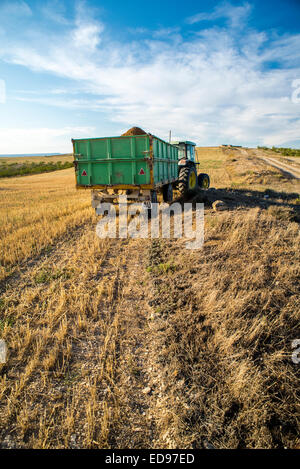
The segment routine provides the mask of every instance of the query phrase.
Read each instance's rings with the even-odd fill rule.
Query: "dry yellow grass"
[[[187,251],[182,240],[100,240],[95,233],[96,219],[91,208],[89,191],[75,191],[73,169],[21,178],[11,178],[0,182],[1,255],[0,336],[8,345],[8,362],[0,367],[0,447],[41,448],[177,448],[204,447],[207,441],[219,448],[254,447],[299,447],[299,398],[297,394],[299,367],[291,361],[291,341],[299,337],[299,225],[293,219],[295,182],[284,178],[280,187],[286,191],[286,197],[271,194],[270,200],[247,195],[253,190],[278,189],[277,171],[268,173],[266,185],[259,182],[260,175],[255,158],[246,152],[237,159],[219,149],[203,149],[201,172],[209,172],[214,187],[231,189],[235,183],[240,189],[226,191],[235,202],[244,201],[238,209],[215,214],[207,204],[205,245],[202,251]],[[254,170],[253,181],[242,172]]]
[[[287,192],[299,192],[299,181],[289,177],[276,168],[268,166],[259,158],[257,158],[257,154],[264,154],[264,150],[214,147],[198,147],[196,150],[196,161],[200,162],[198,168],[198,172],[208,173],[211,178],[211,186],[218,188],[239,188],[262,191],[270,189]]]
[[[2,179],[0,183],[0,280],[11,274],[17,265],[22,264],[26,259],[36,256],[44,249],[50,248],[58,238],[91,218],[93,212],[90,206],[90,196],[89,191],[76,191],[74,187],[74,170],[70,169],[46,174],[14,178]]]
[[[238,213],[223,213],[217,216],[211,215],[206,217],[206,241],[203,251],[196,253],[185,250],[181,241],[152,243],[151,262],[174,263],[174,268],[165,275],[162,270],[153,270],[154,296],[156,311],[153,327],[156,340],[153,356],[161,380],[153,396],[158,429],[157,444],[162,447],[203,447],[207,441],[217,448],[252,448],[299,447],[299,365],[292,363],[292,341],[300,336],[299,321],[300,309],[299,300],[300,246],[299,225],[285,220],[277,219],[276,212],[271,213],[258,209]],[[161,395],[161,383],[164,391]]]

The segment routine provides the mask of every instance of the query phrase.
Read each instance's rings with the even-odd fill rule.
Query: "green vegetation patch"
[[[12,327],[15,323],[15,319],[11,316],[9,317],[5,317],[0,319],[0,331],[1,331],[6,327]]]
[[[46,269],[40,271],[35,275],[34,279],[36,284],[42,284],[50,282],[51,280],[55,280],[60,279],[65,280],[70,279],[74,271],[75,270],[71,269],[63,268],[62,270],[58,270],[54,272]]]
[[[57,162],[40,162],[36,163],[32,162],[20,163],[8,163],[0,164],[0,178],[9,177],[22,176],[26,175],[43,173],[48,172],[65,169],[73,167],[73,162],[68,161],[64,162],[59,161]]]
[[[300,157],[300,149],[296,149],[280,147],[278,148],[273,146],[272,148],[261,146],[256,147],[259,149],[266,150],[271,150],[277,153],[279,153],[285,156],[293,156]]]

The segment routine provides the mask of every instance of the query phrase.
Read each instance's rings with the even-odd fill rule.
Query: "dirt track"
[[[298,169],[291,165],[282,162],[277,160],[278,159],[267,157],[262,155],[258,152],[256,152],[256,156],[262,159],[263,160],[268,164],[288,174],[297,179],[300,179],[300,169]]]

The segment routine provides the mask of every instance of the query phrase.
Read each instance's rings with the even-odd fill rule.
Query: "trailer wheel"
[[[187,166],[182,168],[181,168],[179,172],[179,176],[178,189],[180,193],[184,196],[197,190],[198,184],[197,174],[196,170],[194,166]]]
[[[200,188],[204,189],[208,189],[210,186],[210,180],[209,175],[208,175],[204,173],[200,173],[198,176],[198,184]]]
[[[163,198],[164,202],[169,202],[169,203],[173,201],[173,189],[172,184],[167,184],[163,186]]]
[[[157,204],[158,201],[157,196],[157,192],[155,191],[151,191],[151,196],[150,194],[151,200],[151,204]],[[148,219],[149,219],[153,216],[155,212],[151,211],[153,210],[152,208],[148,208],[147,211]]]

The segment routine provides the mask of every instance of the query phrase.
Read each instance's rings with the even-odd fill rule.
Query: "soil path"
[[[293,177],[297,179],[300,179],[300,170],[289,164],[284,163],[274,158],[268,157],[262,155],[258,152],[256,152],[256,156],[264,161],[269,165],[275,167],[283,172],[288,174]]]

